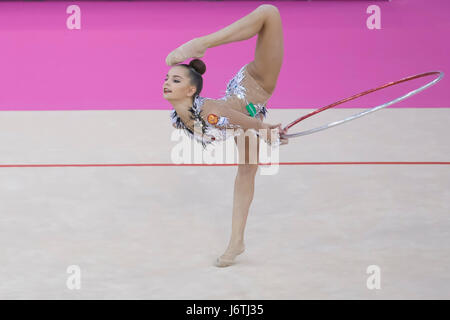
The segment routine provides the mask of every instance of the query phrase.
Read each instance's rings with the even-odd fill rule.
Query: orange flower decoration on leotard
[[[213,114],[209,114],[207,118],[208,123],[212,124],[213,125],[217,124],[217,123],[219,119],[217,115]]]

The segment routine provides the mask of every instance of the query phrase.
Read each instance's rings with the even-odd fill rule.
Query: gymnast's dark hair
[[[200,94],[201,91],[203,86],[203,80],[202,76],[205,72],[206,70],[206,66],[204,62],[202,60],[198,59],[194,59],[189,62],[189,64],[178,64],[187,68],[188,68],[189,72],[189,77],[191,81],[191,84],[195,86],[197,89],[193,97],[193,99]]]

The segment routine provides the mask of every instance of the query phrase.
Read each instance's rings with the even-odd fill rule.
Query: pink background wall
[[[391,107],[449,107],[450,27],[450,0],[392,0],[391,2],[374,1],[262,2],[113,2],[6,2],[0,3],[0,110],[149,109],[171,109],[170,104],[162,98],[162,84],[169,67],[164,64],[166,55],[173,49],[192,38],[216,31],[247,14],[262,3],[272,3],[278,7],[282,16],[285,38],[285,56],[276,91],[268,104],[269,108],[317,108],[368,89],[418,73],[438,70],[446,72],[446,77],[439,83],[413,97]],[[246,63],[252,60],[256,41],[255,37],[249,40],[209,49],[203,59],[207,65],[202,96],[217,98],[223,95],[227,81]],[[366,107],[390,100],[433,79],[428,77],[346,103],[343,107]],[[381,30],[369,30],[366,25],[367,6],[377,4],[381,9]],[[81,8],[81,30],[70,30],[66,27],[67,7],[75,4]]]

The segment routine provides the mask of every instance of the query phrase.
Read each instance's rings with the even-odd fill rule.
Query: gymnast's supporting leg
[[[254,191],[255,177],[258,169],[259,157],[259,142],[260,138],[253,137],[249,138],[245,137],[245,140],[254,139],[256,142],[256,164],[250,163],[249,159],[250,151],[250,141],[245,141],[245,148],[239,148],[239,158],[245,151],[245,163],[239,162],[237,174],[235,181],[234,188],[231,237],[227,248],[223,255],[218,258],[216,262],[216,266],[221,267],[225,267],[230,266],[233,262],[234,258],[245,250],[244,239],[244,233],[250,206],[254,196]],[[238,146],[237,138],[235,136],[235,141]]]

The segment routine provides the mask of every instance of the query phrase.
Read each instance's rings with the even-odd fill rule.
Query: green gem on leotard
[[[246,108],[249,113],[251,117],[255,117],[256,113],[256,109],[253,104],[253,103],[250,102],[246,107]]]

